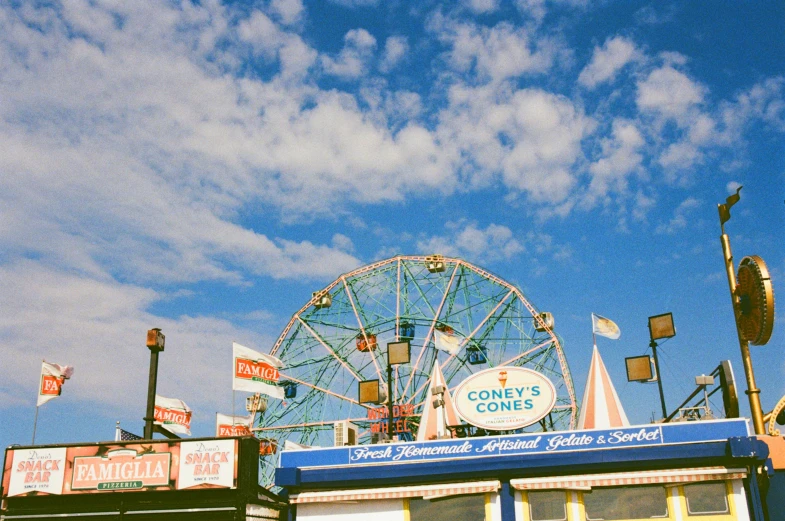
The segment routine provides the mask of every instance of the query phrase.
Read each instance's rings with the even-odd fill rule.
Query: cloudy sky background
[[[147,328],[162,327],[168,341],[159,369],[159,394],[184,399],[194,410],[194,435],[213,435],[215,411],[231,411],[230,358],[232,340],[268,352],[288,320],[316,290],[356,267],[401,253],[457,255],[519,286],[535,307],[554,314],[579,395],[583,391],[591,350],[591,311],[610,317],[622,328],[620,341],[600,340],[599,346],[632,422],[647,422],[660,411],[656,386],[625,383],[624,357],[647,352],[647,316],[673,311],[678,333],[659,350],[669,407],[675,407],[693,388],[692,378],[730,358],[741,385],[743,376],[720,247],[716,205],[743,184],[742,198],[727,226],[737,260],[755,253],[767,261],[777,293],[785,286],[785,6],[780,2],[733,3],[548,0],[377,1],[365,0],[227,2],[76,0],[41,2],[0,1],[0,353],[0,443],[30,443],[41,359],[76,367],[60,398],[40,408],[37,443],[110,440],[116,421],[141,434],[149,354],[143,343]],[[752,350],[765,411],[785,393],[785,339],[780,306],[772,342]]]

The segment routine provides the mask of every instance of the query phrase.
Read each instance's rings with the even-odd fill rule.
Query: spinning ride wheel
[[[462,380],[481,370],[501,366],[527,367],[543,374],[553,382],[557,395],[555,407],[543,420],[519,431],[567,430],[576,426],[577,406],[571,375],[559,341],[546,317],[539,313],[516,287],[482,269],[460,259],[437,256],[397,256],[346,273],[315,294],[309,302],[295,313],[270,352],[282,361],[279,383],[285,388],[285,401],[271,400],[254,430],[265,447],[283,447],[285,440],[309,446],[333,446],[335,421],[349,421],[358,428],[358,443],[370,443],[372,426],[381,420],[373,419],[376,406],[358,402],[358,382],[368,380],[386,381],[386,344],[401,340],[411,341],[411,363],[394,366],[392,389],[393,403],[412,413],[406,419],[406,427],[414,436],[424,404],[434,362],[438,360],[448,387],[452,392]],[[261,457],[262,484],[270,485],[278,456],[271,450]],[[435,348],[435,337],[445,335],[460,348],[455,355]]]

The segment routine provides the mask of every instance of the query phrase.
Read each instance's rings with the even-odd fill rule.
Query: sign
[[[282,451],[280,466],[286,468],[301,468],[423,462],[460,459],[508,456],[520,456],[593,451],[716,441],[724,441],[732,437],[750,436],[748,421],[744,419],[724,420],[649,425],[601,430],[567,431],[470,438],[410,443],[400,443],[305,450]]]
[[[87,445],[74,445],[55,447],[7,448],[2,481],[3,497],[52,494],[59,495],[94,493],[213,488],[237,488],[240,442],[253,447],[253,454],[248,461],[254,461],[256,449],[252,439],[216,438],[189,441],[149,440],[142,442],[111,442]]]
[[[35,448],[33,449],[22,449],[14,451],[10,469],[6,468],[6,472],[9,476],[9,483],[7,487],[7,496],[15,496],[33,493],[40,494],[61,494],[63,486],[63,481],[66,464],[66,448]]]
[[[178,489],[184,489],[204,485],[231,488],[235,477],[236,441],[231,440],[212,440],[184,442],[180,446],[180,457]]]
[[[393,424],[394,432],[399,433],[405,432],[410,433],[411,429],[407,421],[408,418],[414,415],[414,404],[393,405]],[[381,407],[377,408],[368,408],[366,417],[374,422],[370,424],[371,433],[387,433],[389,412],[388,407]]]
[[[547,415],[554,406],[556,398],[556,389],[547,377],[530,369],[517,367],[498,367],[479,372],[464,380],[458,387],[453,396],[458,414],[467,422],[478,427],[491,430],[514,430],[533,424]]]
[[[170,477],[171,453],[140,453],[130,447],[111,451],[101,456],[74,457],[70,491],[89,490],[109,490],[138,489],[168,485]]]

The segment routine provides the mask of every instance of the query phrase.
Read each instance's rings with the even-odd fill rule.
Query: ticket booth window
[[[530,517],[530,521],[564,521],[567,519],[566,506],[566,496],[564,491],[557,490],[555,491],[533,491],[528,493],[528,501]]]
[[[587,521],[600,521],[652,519],[668,517],[667,497],[666,488],[662,486],[637,486],[639,487],[597,488],[583,494]]]
[[[408,502],[409,521],[486,521],[486,495],[478,494],[479,495],[456,496],[440,499],[427,500],[420,498],[410,498]]]
[[[701,483],[684,486],[684,494],[687,505],[688,515],[724,514],[730,514],[725,482],[711,482],[707,483]]]

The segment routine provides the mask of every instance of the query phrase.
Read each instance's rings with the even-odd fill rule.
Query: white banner
[[[460,340],[457,336],[445,333],[438,330],[434,330],[434,343],[436,348],[447,352],[454,355],[458,352],[460,345]]]
[[[279,399],[284,399],[284,389],[278,385],[279,377],[280,360],[272,356],[261,353],[233,342],[233,390],[264,394]]]
[[[70,366],[61,366],[57,364],[53,364],[43,361],[38,393],[37,406],[41,406],[54,398],[60,396],[64,381],[72,376],[74,369]]]
[[[156,394],[155,398],[154,423],[174,433],[191,435],[190,430],[192,411],[182,400],[162,397]]]
[[[254,415],[252,414],[248,416],[235,416],[218,413],[216,415],[216,437],[242,436],[251,435],[251,429]]]

